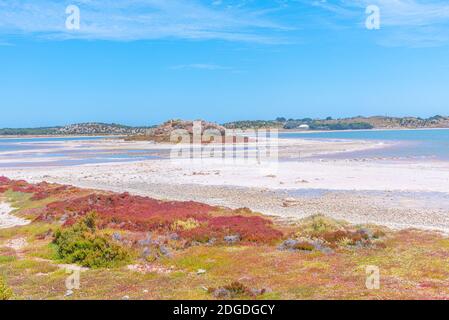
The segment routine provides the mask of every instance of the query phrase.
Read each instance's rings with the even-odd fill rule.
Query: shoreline
[[[14,211],[14,209],[9,203],[5,202],[3,202],[0,198],[0,229],[4,229],[11,228],[18,226],[23,226],[29,224],[31,221],[18,217],[10,213]]]
[[[317,214],[321,214],[355,223],[371,223],[392,227],[414,228],[449,232],[449,222],[447,218],[449,210],[449,164],[442,162],[423,162],[386,164],[375,162],[371,163],[338,161],[325,162],[309,161],[280,164],[276,176],[258,168],[225,166],[221,163],[192,163],[188,161],[172,161],[165,159],[139,161],[131,163],[123,163],[25,169],[1,169],[1,174],[13,179],[22,179],[32,182],[45,181],[73,185],[78,187],[119,192],[129,192],[133,194],[152,197],[163,200],[195,201],[233,208],[247,207],[256,211],[281,219],[298,219]],[[293,205],[285,206],[286,199],[290,199]],[[308,195],[322,191],[318,197]]]
[[[64,166],[40,166],[31,164],[27,167],[0,167],[0,176],[33,182],[45,181],[87,188],[136,194],[167,200],[191,200],[234,208],[245,207],[281,219],[297,219],[320,213],[355,223],[368,222],[392,227],[398,226],[445,231],[449,232],[449,222],[446,217],[449,212],[449,199],[443,208],[435,208],[428,204],[433,202],[442,203],[438,198],[427,199],[425,194],[438,193],[449,196],[449,162],[434,160],[418,160],[400,161],[336,159],[313,159],[325,155],[389,147],[390,143],[379,143],[375,141],[313,141],[301,139],[279,139],[279,161],[257,163],[255,159],[209,159],[198,160],[165,158]],[[127,151],[130,147],[151,150],[169,150],[174,146],[148,143],[120,142],[116,139],[107,141],[64,142],[60,145],[69,148],[95,148]],[[324,190],[323,196],[315,197],[303,196],[301,192],[312,192]],[[400,196],[401,192],[417,193],[424,199],[416,200],[414,194]],[[293,205],[285,206],[286,198],[293,198]]]
[[[0,140],[3,139],[5,140],[10,139],[33,139],[46,138],[50,139],[53,138],[57,139],[64,138],[119,138],[124,136],[122,135],[0,135]]]
[[[288,130],[290,129],[284,129],[278,131],[281,133],[307,133],[311,134],[316,133],[326,133],[347,132],[373,132],[373,131],[377,132],[388,131],[416,131],[437,130],[449,130],[449,126],[448,128],[441,127],[443,128],[383,128],[363,129],[359,129],[337,130],[314,130],[316,131],[308,130],[302,130],[304,131],[294,129]]]
[[[80,154],[59,156],[63,160],[77,160],[82,152],[89,152],[96,151],[98,154],[105,151],[119,154],[128,155],[128,151],[139,150],[143,152],[152,152],[156,155],[169,152],[175,148],[181,148],[192,147],[196,150],[205,146],[201,145],[190,145],[182,146],[165,143],[139,142],[130,142],[115,138],[103,140],[78,140],[46,142],[42,145],[34,142],[21,143],[21,144],[30,146],[29,149],[15,150],[7,150],[0,152],[0,162],[9,162],[12,156],[17,155],[17,159],[22,155],[40,154],[39,157],[27,157],[26,161],[31,163],[35,158],[37,163],[46,160],[56,160],[59,158],[47,156],[54,152],[60,153],[69,152],[80,152]],[[277,139],[272,145],[279,147],[279,157],[298,156],[300,151],[302,157],[310,157],[320,155],[326,155],[334,153],[362,151],[377,148],[381,148],[387,146],[389,142],[381,143],[377,141],[343,139],[328,141],[324,140],[316,141],[312,141],[305,139]],[[235,153],[242,153],[244,148],[252,148],[258,145],[254,142],[247,142],[224,147],[227,151],[236,148]],[[224,145],[219,144],[207,146],[210,148],[220,148]],[[38,146],[36,149],[30,147]],[[3,159],[2,156],[8,156]],[[50,142],[51,146],[47,145]]]
[[[449,127],[445,127],[413,128],[407,128],[400,127],[396,128],[384,128],[362,129],[356,129],[334,130],[304,130],[290,129],[268,128],[263,128],[272,130],[275,129],[279,131],[279,133],[313,133],[348,132],[359,132],[382,131],[407,131],[440,130],[449,130]],[[119,138],[127,135],[120,135],[112,134],[110,135],[0,135],[0,139],[17,139],[24,138],[22,139],[45,138],[89,138],[87,137],[96,138]],[[257,130],[255,129],[247,129],[250,130]],[[231,130],[236,130],[234,129],[228,129]]]

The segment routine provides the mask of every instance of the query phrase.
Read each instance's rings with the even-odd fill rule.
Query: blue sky
[[[261,1],[249,0],[115,0],[51,1],[0,0],[0,127],[31,127],[91,121],[116,122],[133,125],[153,124],[170,118],[205,119],[222,122],[240,119],[272,119],[281,115],[289,118],[368,115],[406,115],[429,116],[449,113],[449,3],[444,0],[270,0]],[[381,30],[368,30],[365,26],[367,5],[376,5],[380,8]],[[78,5],[81,15],[80,30],[66,30],[66,6]]]

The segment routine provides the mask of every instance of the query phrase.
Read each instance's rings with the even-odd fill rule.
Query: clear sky
[[[95,121],[140,125],[154,124],[170,118],[205,119],[221,122],[243,119],[272,119],[278,116],[290,118],[368,115],[413,115],[425,117],[437,114],[449,114],[449,2],[445,0],[233,0],[87,0],[80,1],[46,0],[0,0],[0,127],[31,127]],[[380,30],[370,30],[365,27],[367,5],[377,5],[380,10]],[[66,28],[67,5],[76,5],[80,10],[80,30]]]

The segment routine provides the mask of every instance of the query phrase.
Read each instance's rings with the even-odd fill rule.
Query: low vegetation
[[[85,267],[96,268],[116,266],[122,264],[130,259],[131,255],[124,247],[112,242],[110,237],[97,233],[96,228],[95,214],[91,213],[82,218],[73,225],[67,228],[56,231],[53,243],[56,245],[59,258],[68,263],[75,263]]]
[[[149,129],[149,127],[134,127],[117,124],[95,123],[82,123],[78,124],[63,126],[33,128],[4,128],[0,129],[0,135],[15,135],[19,136],[34,135],[110,135],[122,135],[142,133]]]
[[[7,300],[11,299],[13,295],[12,291],[6,284],[2,277],[0,277],[0,300]]]
[[[238,234],[241,241],[248,242],[269,242],[282,237],[282,233],[273,226],[271,220],[255,215],[245,216],[233,213],[229,210],[194,202],[170,202],[160,201],[146,197],[132,196],[128,194],[93,194],[83,197],[75,197],[69,200],[53,202],[47,205],[45,211],[37,218],[42,221],[49,221],[62,220],[66,226],[71,224],[79,218],[90,212],[97,212],[98,227],[112,229],[117,228],[132,231],[165,233],[176,230],[185,240],[206,242],[213,238],[219,241],[230,235]]]
[[[317,130],[357,130],[379,128],[377,129],[394,128],[445,128],[449,128],[449,117],[441,116],[435,116],[427,118],[411,117],[387,117],[381,116],[365,117],[360,116],[350,118],[334,119],[330,117],[323,119],[304,118],[300,119],[288,119],[283,117],[279,117],[274,120],[254,120],[229,122],[224,124],[225,128],[236,129],[251,129],[272,128],[292,130],[302,129]]]
[[[290,129],[300,129],[302,125],[307,125],[310,130],[348,130],[382,128],[449,128],[449,117],[445,116],[437,115],[429,118],[411,117],[386,117],[382,116],[364,117],[360,116],[351,118],[333,119],[331,116],[324,119],[318,119],[306,118],[298,119],[279,117],[274,120],[245,120],[226,123],[221,126],[210,122],[202,121],[203,128],[217,130],[221,132],[225,129],[258,129],[267,128]],[[50,136],[61,135],[124,135],[128,141],[146,141],[150,140],[158,142],[170,142],[170,134],[173,130],[180,129],[185,129],[191,133],[192,121],[174,120],[170,120],[158,126],[146,126],[134,127],[117,124],[95,123],[83,123],[64,126],[33,128],[0,128],[0,135],[15,135],[19,136],[36,135],[46,135]]]
[[[11,203],[18,209],[14,213],[32,220],[29,225],[0,230],[0,298],[17,299],[96,299],[101,298],[120,299],[126,296],[135,299],[387,299],[427,298],[449,299],[449,238],[436,232],[411,230],[394,231],[374,225],[355,225],[318,215],[292,223],[278,221],[246,209],[233,210],[194,202],[161,201],[145,197],[83,189],[46,183],[32,184],[0,177],[0,198]],[[88,268],[81,275],[80,289],[66,296],[66,264],[75,264]],[[377,290],[368,289],[365,284],[367,266],[377,266],[381,273],[381,287]]]
[[[368,226],[360,227],[351,225],[343,221],[339,221],[333,220],[321,215],[316,215],[302,220],[299,224],[299,230],[294,236],[304,239],[317,240],[321,241],[332,248],[341,247],[360,246],[358,247],[369,246],[384,246],[382,241],[385,236],[385,233],[380,226]]]

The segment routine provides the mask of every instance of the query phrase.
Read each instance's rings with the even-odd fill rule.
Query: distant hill
[[[407,128],[411,129],[422,128],[449,128],[449,116],[444,116],[439,115],[427,118],[413,117],[387,117],[383,116],[365,117],[357,117],[340,120],[336,121],[349,122],[365,122],[371,124],[375,128],[392,128],[390,129],[399,128]]]
[[[289,130],[345,130],[368,129],[400,129],[405,128],[409,129],[424,128],[449,128],[449,116],[437,116],[428,118],[410,117],[389,117],[383,116],[363,117],[361,116],[349,118],[333,119],[329,117],[325,119],[314,119],[310,118],[296,119],[288,119],[281,117],[274,120],[256,120],[238,121],[226,123],[221,126],[216,124],[204,121],[202,122],[203,128],[210,129],[217,129],[222,132],[225,129],[246,129],[275,128]],[[121,135],[132,136],[138,139],[147,139],[150,135],[156,140],[166,141],[171,130],[179,128],[191,130],[192,125],[192,121],[171,120],[159,126],[137,127],[127,126],[118,124],[96,123],[97,122],[75,124],[63,126],[32,128],[8,128],[0,129],[0,135],[15,135],[19,136],[32,135]]]
[[[57,134],[75,135],[79,134],[84,135],[99,135],[103,134],[110,135],[108,134],[119,135],[125,135],[143,133],[151,127],[134,127],[117,124],[93,123],[83,123],[81,124],[75,124],[63,127],[57,129]]]
[[[335,119],[329,117],[325,119],[314,119],[310,118],[296,119],[288,119],[281,117],[274,120],[236,121],[223,124],[224,127],[231,129],[241,129],[274,128],[290,130],[300,129],[319,130],[340,130],[375,129],[398,129],[437,128],[449,128],[449,117],[445,116],[436,116],[424,119],[417,117],[392,117],[380,116],[366,117],[358,116],[358,117]]]
[[[143,133],[152,127],[134,127],[115,124],[98,123],[92,122],[94,123],[86,123],[74,124],[66,126],[45,127],[37,128],[8,128],[0,129],[0,135],[131,135]]]

